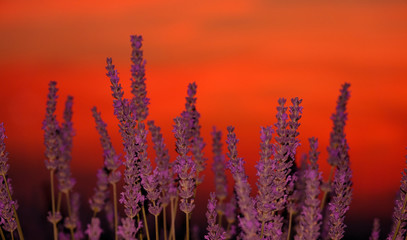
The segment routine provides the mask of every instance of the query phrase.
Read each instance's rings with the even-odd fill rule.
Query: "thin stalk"
[[[18,234],[19,235],[19,239],[24,240],[22,229],[20,223],[17,212],[13,203],[12,206],[15,218],[16,218]],[[12,202],[12,199],[8,184],[5,174],[3,174],[3,179],[5,183],[6,187],[10,202]]]
[[[186,240],[189,240],[189,213],[186,213]]]
[[[261,232],[260,239],[264,238],[263,237],[265,224],[265,222],[263,219],[261,227]]]
[[[155,232],[156,240],[159,240],[158,224],[158,216],[157,215],[153,216],[155,217]]]
[[[51,170],[50,173],[51,192],[51,196],[52,212],[53,218],[55,215],[55,205],[54,182],[54,170]],[[58,240],[58,232],[56,222],[53,222],[53,230],[54,240]]]
[[[70,199],[69,190],[65,192],[66,199],[68,211],[68,215],[71,220],[72,220],[72,215],[71,206]],[[74,230],[73,228],[69,228],[71,236],[71,240],[74,240],[75,239],[74,234]]]
[[[222,223],[223,211],[219,211],[218,216],[218,224],[221,228],[222,227]],[[220,199],[218,205],[220,207],[222,205],[223,199]]]
[[[147,238],[147,240],[150,240],[148,225],[147,219],[146,216],[145,207],[143,204],[142,209],[143,218],[145,226],[145,230]]]
[[[62,194],[59,190],[57,200],[57,210],[55,211],[59,212],[60,211],[61,203]]]
[[[395,240],[397,236],[398,232],[400,228],[401,223],[401,219],[399,219],[397,225],[396,230],[393,236],[392,240]],[[404,199],[403,206],[401,212],[402,213],[404,213],[407,201],[407,195],[405,192],[404,195]]]
[[[0,231],[1,239],[4,240],[5,240],[5,237],[2,229],[0,226]]]
[[[14,231],[12,231],[10,232],[11,236],[11,239],[14,240],[14,233],[13,235]]]
[[[115,240],[118,240],[118,233],[117,235],[118,227],[118,212],[117,207],[118,209],[117,204],[117,196],[116,191],[117,193],[116,184],[114,183],[112,183],[113,189],[113,193],[114,209],[114,226],[115,236]]]
[[[142,230],[139,230],[139,240],[143,240],[143,237]],[[140,216],[138,212],[137,217],[137,221],[139,224],[140,220]]]
[[[164,240],[167,240],[167,230],[166,215],[166,207],[168,206],[163,206],[163,220],[164,236]]]
[[[326,201],[328,193],[328,191],[324,191],[324,194],[321,202],[321,206],[320,209],[323,210],[325,206]],[[335,166],[331,166],[330,174],[328,180],[328,184],[330,185],[332,181],[333,174],[335,169]]]
[[[288,229],[287,240],[291,239],[290,238],[292,226],[292,222],[293,214],[290,210],[289,217],[289,225]]]
[[[171,211],[171,223],[170,234],[168,238],[170,239],[168,240],[173,240],[177,239],[175,237],[175,218],[176,214],[174,204],[175,204],[174,201],[176,199],[171,199],[171,203],[170,201],[171,207],[170,205]]]

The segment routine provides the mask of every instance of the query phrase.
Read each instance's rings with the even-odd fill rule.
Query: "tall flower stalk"
[[[320,229],[322,217],[320,207],[320,202],[318,198],[320,192],[319,189],[321,179],[321,175],[319,171],[317,162],[318,158],[319,152],[317,152],[318,144],[318,140],[315,138],[310,138],[309,141],[310,145],[310,149],[309,154],[310,164],[305,172],[305,178],[306,186],[304,196],[305,194],[305,201],[299,219],[297,234],[294,239],[297,240],[303,239],[306,240],[311,240],[318,239],[320,234]]]
[[[103,209],[108,193],[108,184],[112,185],[112,189],[114,212],[114,220],[115,232],[117,232],[118,223],[117,190],[117,183],[121,177],[121,173],[117,170],[122,164],[111,142],[110,137],[106,129],[107,125],[102,119],[100,114],[95,106],[91,110],[96,124],[96,128],[100,136],[100,141],[103,149],[104,167],[98,171],[98,182],[97,187],[95,190],[95,194],[91,202],[91,206],[94,213],[94,217],[96,217],[96,214]]]
[[[123,227],[120,229],[125,230],[129,228],[131,223],[135,224],[134,218],[140,213],[140,204],[144,201],[144,197],[141,193],[141,188],[139,176],[139,170],[137,161],[135,132],[136,122],[134,108],[128,100],[123,98],[123,91],[119,79],[117,71],[112,63],[112,59],[108,57],[106,71],[111,83],[112,94],[113,98],[114,113],[119,121],[119,126],[123,141],[125,156],[125,160],[124,183],[125,181],[124,189],[125,191],[121,193],[120,201],[124,206],[125,213],[128,219],[126,220],[122,220]],[[118,226],[115,226],[115,239],[118,240]],[[134,227],[134,229],[140,229],[135,227]]]
[[[331,119],[333,122],[333,127],[330,136],[329,145],[327,149],[329,154],[328,158],[328,162],[331,166],[331,168],[327,183],[324,184],[328,186],[323,188],[323,197],[321,203],[321,209],[323,210],[327,200],[328,194],[331,189],[332,178],[334,175],[335,169],[338,165],[339,161],[340,161],[338,156],[339,152],[339,148],[345,136],[344,128],[346,124],[347,116],[346,107],[347,109],[347,103],[350,97],[349,89],[350,85],[349,83],[344,83],[340,91],[340,94],[337,101],[336,110],[334,114],[332,114]]]
[[[188,138],[187,137],[188,125],[187,120],[181,117],[176,117],[174,120],[175,123],[173,131],[176,139],[176,151],[178,154],[174,168],[175,173],[178,175],[179,181],[178,193],[181,199],[180,202],[179,209],[186,214],[186,240],[190,240],[190,234],[189,217],[195,206],[194,201],[194,192],[196,185],[195,181],[196,171],[196,164],[188,154],[189,150]]]
[[[52,81],[49,84],[49,92],[47,98],[47,103],[45,121],[44,119],[42,128],[44,131],[44,143],[46,148],[45,153],[46,158],[45,162],[46,168],[50,171],[51,203],[51,210],[48,214],[48,220],[53,224],[53,228],[54,240],[58,240],[58,235],[57,224],[62,218],[60,213],[56,209],[55,197],[54,180],[55,173],[57,169],[58,165],[58,161],[60,156],[59,141],[58,142],[59,125],[56,119],[55,111],[56,109],[57,93],[56,82]]]
[[[9,169],[8,158],[8,154],[5,149],[5,145],[4,141],[6,137],[5,132],[4,124],[0,122],[0,174],[2,175],[2,179],[0,182],[0,216],[3,220],[2,223],[5,230],[10,232],[13,239],[13,233],[16,228],[18,232],[19,239],[24,239],[23,233],[17,212],[17,202],[12,199],[12,194],[11,179],[7,177],[7,173]],[[1,232],[2,238],[4,234]]]
[[[226,168],[226,163],[224,154],[222,152],[222,147],[221,138],[222,134],[221,131],[217,131],[217,129],[213,126],[212,137],[212,142],[213,162],[212,169],[214,173],[215,177],[215,189],[216,189],[215,193],[216,197],[219,201],[217,205],[217,214],[219,215],[218,220],[219,226],[222,226],[222,217],[224,214],[224,201],[227,196],[227,181],[225,172]]]
[[[232,173],[235,184],[235,191],[238,198],[238,205],[243,215],[239,220],[241,224],[239,224],[243,231],[244,235],[244,239],[250,240],[254,240],[259,238],[257,233],[260,225],[257,219],[254,199],[250,198],[250,192],[251,190],[247,178],[243,164],[244,164],[243,158],[238,157],[237,150],[237,146],[238,140],[234,131],[234,127],[231,126],[227,127],[228,133],[226,142],[228,146],[228,151],[227,155],[229,158],[228,166]]]

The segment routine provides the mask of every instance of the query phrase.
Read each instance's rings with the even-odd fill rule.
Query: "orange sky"
[[[110,1],[34,1],[0,1],[0,121],[5,123],[11,170],[17,196],[32,197],[47,179],[44,163],[41,124],[44,117],[47,85],[50,80],[57,80],[60,91],[59,114],[67,94],[74,95],[74,125],[76,130],[72,166],[79,188],[87,199],[94,185],[83,186],[88,182],[95,182],[95,171],[102,163],[101,149],[90,111],[95,104],[102,112],[102,116],[108,124],[116,149],[122,149],[116,121],[113,114],[109,85],[104,69],[106,57],[112,57],[125,87],[130,85],[130,51],[129,34],[142,34],[144,38],[144,55],[147,60],[146,72],[148,96],[151,100],[150,115],[163,129],[168,146],[173,150],[172,119],[182,111],[188,82],[196,81],[198,85],[198,109],[202,116],[203,136],[207,143],[206,151],[210,157],[210,130],[214,124],[225,131],[227,125],[234,125],[240,142],[238,150],[248,163],[247,168],[253,184],[255,179],[254,163],[258,160],[260,126],[275,124],[277,98],[282,97],[290,98],[297,96],[303,99],[304,113],[300,130],[300,153],[308,151],[307,138],[313,136],[320,138],[321,166],[327,176],[326,151],[331,125],[330,116],[334,110],[340,86],[345,81],[351,83],[351,98],[349,104],[349,119],[346,131],[351,149],[350,154],[354,178],[354,198],[349,215],[354,216],[361,212],[369,219],[376,215],[390,217],[394,198],[405,162],[407,142],[407,14],[407,4],[400,1],[286,1],[256,0],[252,1],[156,1],[120,1],[119,5]],[[206,192],[213,190],[212,176],[208,170]],[[24,193],[18,192],[25,187]]]

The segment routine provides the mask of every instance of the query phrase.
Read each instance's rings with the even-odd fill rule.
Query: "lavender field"
[[[45,159],[44,166],[49,172],[49,187],[44,192],[48,197],[47,225],[43,227],[47,239],[154,239],[158,240],[193,239],[343,239],[347,228],[345,221],[352,199],[352,164],[346,132],[347,104],[350,99],[351,84],[345,83],[339,88],[336,106],[331,117],[332,128],[329,134],[328,159],[319,158],[320,152],[326,150],[319,147],[317,135],[308,139],[310,148],[307,154],[298,154],[297,149],[301,144],[298,136],[303,112],[302,99],[298,97],[290,99],[279,98],[275,116],[268,126],[261,126],[259,154],[255,167],[257,178],[255,187],[249,183],[245,160],[238,154],[239,138],[233,125],[223,129],[213,127],[211,141],[204,141],[201,131],[200,114],[196,104],[199,93],[197,84],[193,82],[186,86],[185,108],[173,121],[174,146],[167,145],[160,128],[149,116],[149,101],[147,89],[141,36],[133,35],[131,39],[131,98],[125,98],[122,84],[130,84],[120,79],[112,58],[106,60],[106,81],[110,81],[110,92],[123,146],[123,154],[114,148],[102,116],[113,113],[101,113],[95,105],[88,113],[94,117],[94,127],[100,136],[100,143],[104,161],[97,173],[97,182],[90,183],[94,188],[94,194],[85,205],[80,206],[80,195],[75,189],[80,182],[76,182],[71,171],[72,149],[75,133],[72,117],[75,109],[74,96],[68,96],[65,101],[62,121],[57,120],[56,109],[61,103],[57,81],[50,81],[48,95],[43,97],[46,105],[42,129],[44,136]],[[18,199],[14,199],[11,178],[8,173],[14,163],[8,161],[6,125],[0,124],[0,172],[2,176],[0,194],[1,239],[39,239],[24,231],[24,219],[20,217]],[[389,233],[380,231],[380,219],[371,219],[371,239],[406,239],[407,173],[404,169],[394,209],[392,227]],[[207,181],[215,182],[206,206],[200,206],[196,200],[198,192]],[[193,222],[191,217],[197,209],[206,209],[206,221]],[[324,180],[318,164],[326,160],[332,168]],[[214,178],[210,179],[202,174],[205,169],[212,169]],[[175,147],[177,155],[175,159],[171,159],[169,151]],[[213,152],[213,159],[206,159],[204,151]],[[85,217],[83,208],[91,209],[92,214]],[[154,155],[148,155],[148,145],[154,149]],[[228,182],[228,173],[234,181]]]

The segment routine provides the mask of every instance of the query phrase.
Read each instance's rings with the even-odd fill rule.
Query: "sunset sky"
[[[84,203],[82,207],[88,211],[87,201],[96,183],[96,171],[103,164],[101,147],[90,110],[92,106],[97,106],[108,125],[108,130],[118,151],[122,151],[122,144],[113,110],[109,84],[105,69],[106,57],[112,57],[125,90],[125,96],[130,97],[130,34],[140,34],[144,37],[143,47],[146,64],[147,89],[151,104],[149,119],[154,120],[162,129],[173,160],[176,156],[172,131],[173,119],[183,110],[188,83],[195,81],[198,86],[198,110],[201,114],[202,133],[207,145],[204,152],[209,159],[205,186],[201,187],[203,215],[208,193],[214,190],[211,168],[211,128],[215,125],[226,133],[226,126],[234,125],[239,139],[238,152],[245,158],[247,173],[254,189],[256,179],[254,166],[259,157],[260,127],[274,124],[278,98],[302,97],[304,107],[300,130],[301,145],[297,154],[308,152],[308,138],[314,136],[320,140],[320,165],[326,178],[328,174],[327,154],[326,149],[332,124],[330,117],[334,110],[340,87],[345,81],[350,83],[351,97],[348,106],[349,118],[345,131],[348,138],[354,185],[353,199],[347,221],[369,228],[375,216],[381,217],[384,225],[388,225],[392,214],[394,198],[398,189],[407,154],[407,2],[390,0],[362,1],[273,1],[269,0],[181,1],[104,1],[0,1],[0,122],[4,122],[8,138],[6,142],[11,164],[10,174],[21,211],[36,209],[47,211],[46,200],[48,173],[45,168],[42,123],[44,118],[48,81],[58,81],[59,94],[58,113],[61,118],[66,95],[74,96],[74,126],[76,133],[73,150],[72,170]],[[39,218],[32,214],[25,214],[28,223]],[[349,226],[349,231],[355,231],[355,227]]]

